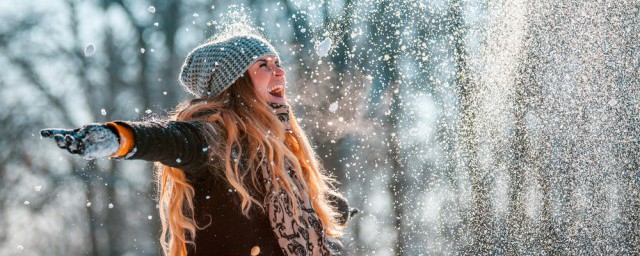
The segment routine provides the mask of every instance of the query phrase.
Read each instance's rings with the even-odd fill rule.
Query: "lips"
[[[274,86],[268,90],[268,93],[276,97],[284,98],[284,85],[276,85]]]

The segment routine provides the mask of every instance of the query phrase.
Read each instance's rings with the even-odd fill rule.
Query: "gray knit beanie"
[[[212,98],[217,96],[229,87],[258,59],[266,55],[276,55],[279,59],[279,55],[273,46],[263,38],[252,34],[247,34],[228,37],[207,42],[197,47],[188,54],[182,67],[179,77],[180,84],[190,93],[199,98]]]

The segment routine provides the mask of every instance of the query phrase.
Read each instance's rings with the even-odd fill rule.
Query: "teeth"
[[[268,92],[270,92],[274,91],[278,89],[284,89],[284,85],[275,85],[274,87],[270,88]]]

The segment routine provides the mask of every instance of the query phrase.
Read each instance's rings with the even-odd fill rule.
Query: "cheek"
[[[268,80],[266,80],[260,77],[261,76],[256,76],[255,81],[252,77],[252,79],[254,86],[253,86],[255,91],[258,96],[266,100],[269,94],[267,91],[268,85]]]
[[[251,77],[254,84],[254,88],[257,90],[264,91],[267,89],[269,81],[269,76],[264,74],[260,72],[256,72],[258,73],[252,74],[252,77]]]

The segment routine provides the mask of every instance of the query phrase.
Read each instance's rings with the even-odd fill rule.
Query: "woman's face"
[[[256,92],[262,99],[270,103],[285,104],[285,96],[286,82],[284,69],[281,68],[279,59],[274,55],[265,55],[249,67],[248,70]]]

